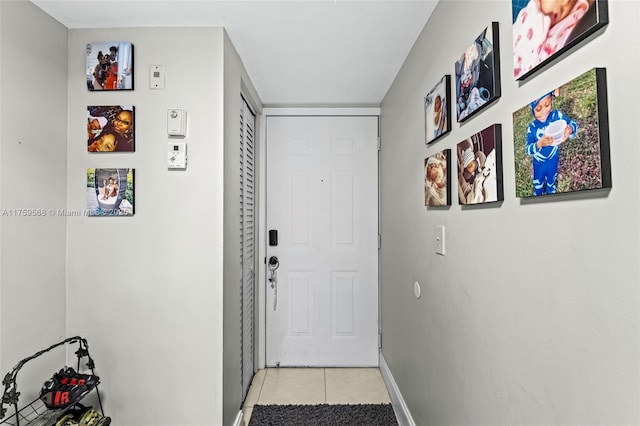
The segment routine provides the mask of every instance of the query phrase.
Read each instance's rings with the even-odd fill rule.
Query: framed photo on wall
[[[458,196],[460,204],[465,205],[489,203],[503,200],[503,178],[501,136],[501,124],[494,124],[457,144],[458,182]]]
[[[608,7],[607,0],[574,0],[559,2],[549,2],[537,0],[512,0],[512,16],[514,76],[516,80],[524,80],[549,63],[558,58],[601,28],[608,24]]]
[[[611,168],[610,164],[607,95],[606,86],[606,70],[602,68],[593,68],[560,87],[550,88],[529,103],[513,113],[514,151],[516,190],[516,197],[531,197],[611,187]]]
[[[121,105],[117,106],[87,106],[87,148],[88,152],[134,152],[135,148],[134,125],[135,117],[135,109],[133,105]]]
[[[424,98],[425,120],[425,139],[427,144],[431,143],[448,133],[451,129],[451,104],[450,97],[451,75],[444,75],[436,85]]]
[[[130,168],[91,168],[87,170],[87,210],[89,216],[132,216],[134,213],[134,169]]]
[[[425,182],[424,181],[425,193],[425,206],[451,206],[451,179],[450,174],[451,166],[451,149],[446,149],[436,153],[424,160]]]
[[[86,84],[89,91],[133,90],[134,75],[133,58],[133,45],[128,42],[104,42],[100,43],[86,44]]]
[[[487,26],[465,50],[455,64],[456,116],[458,122],[463,122],[499,98],[501,94],[500,83],[500,63],[498,22],[493,22]]]

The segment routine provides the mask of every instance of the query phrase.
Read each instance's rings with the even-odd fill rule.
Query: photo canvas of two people
[[[609,150],[608,114],[606,86],[606,68],[593,68],[560,87],[549,89],[539,94],[527,104],[513,113],[513,130],[516,192],[517,197],[531,197],[611,187],[611,172]]]
[[[87,106],[87,148],[88,152],[135,152],[134,127],[134,107],[131,105],[121,105],[117,106]]]
[[[103,42],[99,43],[86,44],[86,83],[88,91],[133,90],[133,45],[129,42]]]
[[[130,168],[89,168],[87,171],[87,210],[89,216],[132,216],[134,213],[134,169]]]
[[[494,124],[457,144],[458,182],[458,197],[461,205],[467,205],[489,203],[503,200],[503,183],[501,137],[501,124]]]
[[[523,80],[528,77],[584,40],[608,23],[608,9],[607,0],[512,0],[513,63],[514,76],[516,80]]]

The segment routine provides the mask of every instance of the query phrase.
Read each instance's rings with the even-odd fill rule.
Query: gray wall
[[[65,329],[66,309],[65,278],[66,240],[66,219],[54,211],[66,208],[67,196],[66,180],[67,166],[67,29],[44,14],[31,3],[24,1],[1,1],[0,6],[0,50],[2,57],[0,68],[0,208],[0,341],[0,374],[4,375],[20,360],[66,337]],[[26,399],[38,393],[45,374],[50,374],[52,366],[64,364],[64,349],[53,352],[43,359],[29,363],[19,375],[19,389]],[[20,213],[16,209],[35,209]]]
[[[261,103],[230,40],[221,28],[178,28],[67,30],[30,2],[0,2],[2,23],[1,112],[2,116],[0,208],[4,209],[33,208],[81,210],[86,207],[86,168],[105,167],[135,167],[135,216],[128,218],[68,217],[50,214],[46,217],[1,217],[2,241],[0,365],[6,373],[18,360],[65,337],[79,334],[87,338],[100,376],[105,412],[122,425],[210,425],[231,424],[241,407],[239,326],[238,253],[235,243],[223,247],[223,238],[237,242],[238,144],[239,101],[241,89],[260,109]],[[87,92],[84,80],[86,43],[127,40],[135,45],[135,91]],[[126,105],[135,105],[136,153],[90,154],[85,151],[87,105]],[[188,111],[188,167],[186,171],[166,170],[166,110],[179,107]],[[38,391],[44,377],[64,364],[64,350],[36,370],[25,369],[20,389],[27,398]],[[148,71],[151,64],[166,65],[166,90],[149,90]]]
[[[1,325],[2,371],[7,371],[20,359],[67,336],[79,334],[88,339],[102,383],[104,410],[120,425],[230,425],[241,407],[239,327],[238,252],[223,246],[223,237],[236,242],[237,207],[222,208],[226,201],[233,202],[238,186],[237,159],[239,96],[242,88],[259,108],[261,104],[236,52],[222,28],[172,28],[76,30],[69,31],[28,2],[1,2],[2,23],[2,145],[1,207],[5,209],[32,208],[83,210],[86,206],[86,168],[104,167],[135,167],[135,216],[129,218],[49,217],[2,217]],[[135,91],[118,92],[88,92],[84,83],[84,53],[87,42],[130,40],[135,46]],[[136,153],[88,154],[85,147],[86,106],[91,105],[135,105]],[[166,170],[166,109],[178,107],[188,111],[188,167],[186,171]],[[47,374],[64,364],[64,350],[36,372],[26,368],[21,389],[26,396],[36,392]],[[149,90],[148,71],[151,64],[166,65],[166,90]],[[223,259],[229,267],[223,280]]]
[[[381,204],[381,248],[382,352],[417,425],[616,424],[639,424],[639,333],[639,210],[637,161],[639,157],[639,90],[632,77],[638,68],[640,3],[617,0],[609,2],[610,24],[597,38],[521,85],[512,79],[511,10],[509,1],[444,1],[438,5],[382,103]],[[526,202],[515,197],[511,114],[536,96],[596,66],[607,68],[613,189]],[[452,74],[455,60],[490,21],[500,22],[502,97],[494,104],[462,125],[454,122],[452,133],[434,144],[425,147],[423,97],[444,74]],[[504,203],[478,208],[460,208],[454,190],[454,205],[446,209],[424,208],[423,158],[458,142],[494,123],[503,124]],[[435,225],[446,226],[446,256],[435,255]],[[416,280],[422,285],[422,298],[415,299],[412,286]]]
[[[93,344],[98,370],[104,374],[105,409],[119,425],[218,425],[223,424],[223,398],[228,399],[226,390],[239,388],[240,371],[223,383],[223,358],[237,355],[235,346],[228,350],[223,339],[223,295],[226,291],[223,278],[224,194],[227,190],[225,179],[225,138],[229,133],[229,145],[238,142],[238,108],[229,113],[235,118],[232,129],[225,129],[225,97],[239,97],[239,75],[237,87],[228,85],[233,76],[223,77],[226,50],[233,49],[220,28],[155,28],[149,29],[72,30],[70,40],[69,91],[70,95],[69,208],[82,208],[86,203],[85,187],[87,167],[132,167],[136,168],[135,199],[136,215],[130,218],[79,218],[69,221],[68,297],[70,306],[68,332],[84,334]],[[135,47],[135,90],[131,92],[92,93],[83,88],[84,47],[87,42],[116,38],[131,41]],[[131,154],[89,155],[84,148],[83,128],[86,106],[96,104],[108,105],[131,104],[135,106],[136,152]],[[180,107],[188,111],[188,165],[186,171],[168,171],[166,165],[166,110]],[[150,64],[164,64],[166,68],[166,90],[149,90],[148,73]],[[235,418],[242,403],[231,397],[224,419]],[[226,317],[239,316],[239,305],[224,307]],[[105,268],[105,255],[115,256],[114,268]],[[230,326],[225,325],[224,335],[230,334]]]

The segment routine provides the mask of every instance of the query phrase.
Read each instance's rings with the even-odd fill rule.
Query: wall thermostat
[[[187,161],[186,152],[186,142],[171,142],[168,144],[167,163],[169,169],[185,169]]]
[[[167,113],[167,131],[169,136],[186,136],[186,112],[182,109],[175,109],[169,109]]]

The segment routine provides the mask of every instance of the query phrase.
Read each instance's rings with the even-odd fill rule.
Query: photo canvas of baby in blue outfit
[[[542,93],[527,104],[513,113],[514,148],[516,185],[516,197],[539,196],[611,187],[611,177],[609,153],[608,121],[606,95],[606,74],[604,68],[594,68],[562,86]]]

